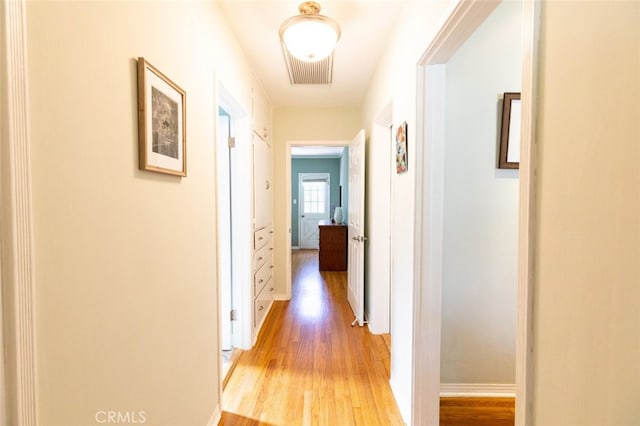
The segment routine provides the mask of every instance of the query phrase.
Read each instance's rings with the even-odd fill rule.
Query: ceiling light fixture
[[[332,19],[319,14],[320,10],[320,5],[316,2],[310,1],[299,4],[299,8],[300,15],[292,17],[283,22],[279,31],[281,41],[287,50],[295,57],[306,62],[317,62],[331,55],[340,36],[341,32],[339,25]]]

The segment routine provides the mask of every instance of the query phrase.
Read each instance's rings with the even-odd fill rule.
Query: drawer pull
[[[264,309],[264,306],[261,305],[261,307],[260,305],[258,310],[261,311]]]
[[[256,260],[259,262],[263,260],[263,257],[260,257]]]
[[[274,288],[272,287],[271,286],[270,291],[274,291]]]
[[[264,237],[260,236],[258,239],[259,241],[264,239]]]
[[[270,265],[270,269],[273,269],[274,267],[274,265]]]
[[[259,281],[259,285],[260,284],[264,282],[264,279],[260,279]]]

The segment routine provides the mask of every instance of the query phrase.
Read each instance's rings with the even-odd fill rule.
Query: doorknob
[[[306,215],[301,215],[302,218],[306,217],[304,216]]]

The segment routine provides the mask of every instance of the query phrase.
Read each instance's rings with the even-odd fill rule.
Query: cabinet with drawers
[[[348,227],[345,225],[333,224],[328,220],[323,220],[319,222],[319,270],[336,271],[347,270],[347,241]]]
[[[253,304],[253,316],[254,338],[260,329],[266,315],[270,309],[273,298],[274,287],[273,286],[273,232],[271,226],[267,226],[254,232],[254,257]]]

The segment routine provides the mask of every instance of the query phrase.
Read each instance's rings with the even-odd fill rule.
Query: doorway
[[[216,221],[217,282],[219,306],[219,343],[220,347],[219,360],[221,387],[238,350],[251,347],[252,322],[248,308],[252,276],[248,258],[246,254],[252,244],[250,240],[252,215],[247,207],[250,203],[249,195],[251,190],[249,167],[248,163],[240,160],[250,154],[251,146],[248,136],[248,115],[241,105],[222,83],[218,81],[218,87],[215,123],[216,137],[214,142],[216,167],[215,188],[216,217],[211,219]]]
[[[439,425],[441,345],[443,265],[445,153],[446,64],[459,48],[493,11],[499,2],[470,1],[457,3],[446,23],[429,46],[418,64],[418,88],[417,163],[420,170],[416,180],[415,251],[414,272],[415,276],[414,297],[414,375],[412,424]],[[531,245],[534,168],[532,156],[532,129],[535,58],[539,8],[535,2],[523,2],[521,75],[522,98],[521,147],[518,206],[518,265],[515,378],[516,390],[516,425],[526,425],[531,394],[529,390],[530,359],[527,354],[530,343],[530,270],[532,262]]]

